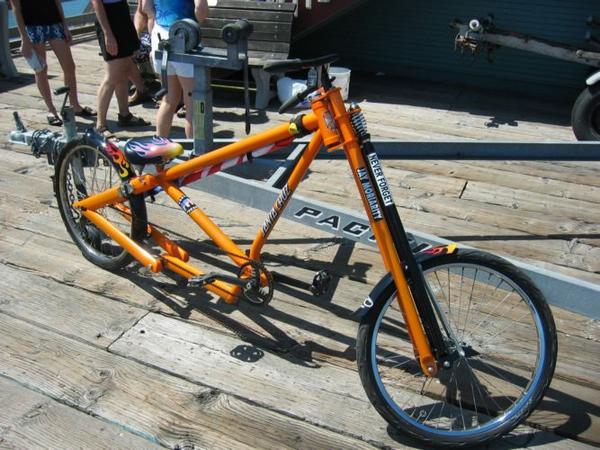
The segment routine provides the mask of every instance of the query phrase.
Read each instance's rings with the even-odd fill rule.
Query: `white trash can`
[[[329,73],[330,77],[336,77],[332,84],[335,86],[341,88],[341,93],[344,100],[348,99],[351,70],[347,68],[341,67],[333,67],[333,66],[329,68]]]
[[[288,77],[282,77],[277,82],[277,92],[279,100],[282,104],[284,103],[293,96],[305,90],[307,86],[306,81],[297,79],[292,79]],[[305,107],[309,104],[304,100],[298,107]]]

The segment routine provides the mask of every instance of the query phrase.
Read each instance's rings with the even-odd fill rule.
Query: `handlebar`
[[[61,95],[66,94],[70,91],[70,87],[68,86],[65,86],[61,87],[54,89],[53,93],[57,96]]]
[[[70,87],[68,86],[63,86],[53,90],[54,95],[56,96],[63,95],[64,93],[64,98],[60,110],[60,114],[64,117],[66,113],[65,112],[66,103],[68,98],[68,95],[70,91]]]
[[[263,66],[263,70],[269,73],[295,71],[306,69],[317,66],[321,66],[333,63],[339,59],[339,57],[336,53],[310,59],[292,59],[276,61],[269,61]]]

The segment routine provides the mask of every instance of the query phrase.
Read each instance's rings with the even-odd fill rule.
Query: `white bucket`
[[[335,86],[341,88],[341,93],[344,100],[348,99],[351,70],[347,68],[341,67],[329,67],[329,73],[330,77],[336,77],[332,84]]]
[[[279,100],[282,104],[295,95],[305,90],[307,86],[306,81],[297,79],[292,79],[288,77],[282,77],[277,82],[277,92]],[[301,107],[305,107],[306,103],[302,102]]]

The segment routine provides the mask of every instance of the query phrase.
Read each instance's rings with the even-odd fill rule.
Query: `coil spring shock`
[[[369,140],[370,136],[367,130],[367,124],[366,119],[364,115],[356,103],[352,103],[350,106],[351,114],[351,123],[356,133],[361,141]]]

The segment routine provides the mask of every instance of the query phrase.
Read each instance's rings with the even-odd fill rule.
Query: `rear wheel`
[[[461,250],[423,263],[423,270],[430,294],[434,299],[440,326],[450,349],[435,378],[425,377],[414,354],[398,304],[395,285],[391,279],[378,298],[371,298],[373,305],[361,322],[357,342],[357,359],[362,382],[371,401],[380,414],[392,425],[420,440],[435,445],[471,445],[486,442],[513,429],[531,413],[545,393],[554,371],[557,346],[554,321],[541,293],[525,275],[505,260],[481,252]]]
[[[86,259],[107,270],[116,270],[129,264],[133,259],[129,253],[82,215],[79,210],[71,206],[74,202],[103,191],[121,183],[118,167],[103,149],[90,146],[80,142],[74,142],[65,147],[58,158],[55,169],[54,188],[61,216],[70,235]],[[128,201],[95,210],[107,219],[121,231],[139,242],[145,237],[146,227],[146,210],[143,196],[132,196]]]

